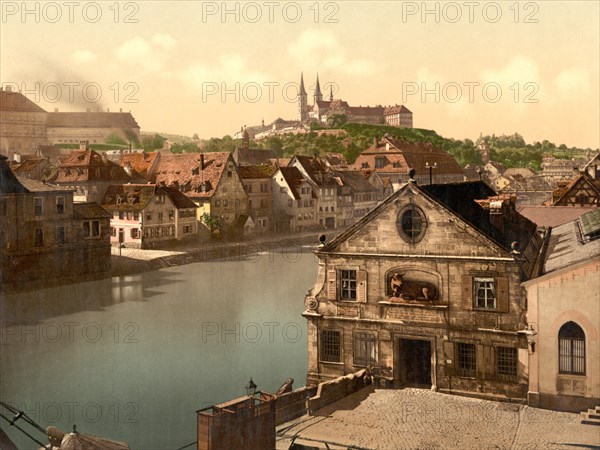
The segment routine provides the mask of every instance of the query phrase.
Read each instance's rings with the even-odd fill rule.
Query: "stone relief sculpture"
[[[390,272],[388,284],[388,294],[390,297],[390,301],[428,301],[432,302],[436,300],[438,292],[435,284],[429,281],[414,279],[418,272],[413,272],[409,278],[406,272],[394,272]]]

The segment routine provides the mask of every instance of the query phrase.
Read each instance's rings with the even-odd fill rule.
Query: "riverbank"
[[[206,242],[196,241],[181,243],[163,249],[111,248],[111,270],[106,272],[74,277],[67,277],[59,279],[44,279],[32,281],[22,284],[3,284],[0,291],[4,294],[10,294],[35,291],[69,284],[137,274],[161,269],[167,267],[179,266],[199,262],[205,262],[228,258],[234,258],[244,261],[252,260],[262,255],[267,255],[279,252],[287,255],[288,259],[293,258],[300,246],[313,246],[316,250],[318,243],[318,236],[324,232],[313,230],[301,233],[290,233],[282,235],[259,235],[249,238],[232,241],[212,241]],[[334,237],[333,233],[327,235],[328,239]],[[336,234],[341,231],[336,230]]]

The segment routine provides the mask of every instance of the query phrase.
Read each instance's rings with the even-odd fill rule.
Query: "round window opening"
[[[420,209],[413,205],[410,205],[398,213],[397,224],[398,232],[405,241],[412,244],[419,242],[424,236],[427,225],[424,213]]]

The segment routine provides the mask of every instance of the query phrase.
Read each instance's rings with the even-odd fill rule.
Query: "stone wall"
[[[329,381],[318,384],[316,395],[309,399],[309,414],[314,415],[322,408],[358,391],[372,383],[370,374],[365,368],[355,373],[351,374]]]

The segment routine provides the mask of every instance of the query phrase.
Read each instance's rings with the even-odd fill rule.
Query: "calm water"
[[[307,355],[306,322],[302,316],[304,295],[316,279],[317,263],[310,249],[256,255],[252,258],[192,264],[136,275],[66,286],[24,294],[3,296],[1,306],[0,399],[24,410],[43,427],[54,425],[68,432],[75,423],[79,431],[128,442],[132,449],[176,449],[196,440],[196,410],[244,394],[244,387],[252,376],[259,389],[274,392],[287,377],[295,378],[295,388],[304,385]],[[37,446],[3,421],[0,425],[22,449],[33,449]],[[44,435],[29,429],[34,436],[43,441]]]

